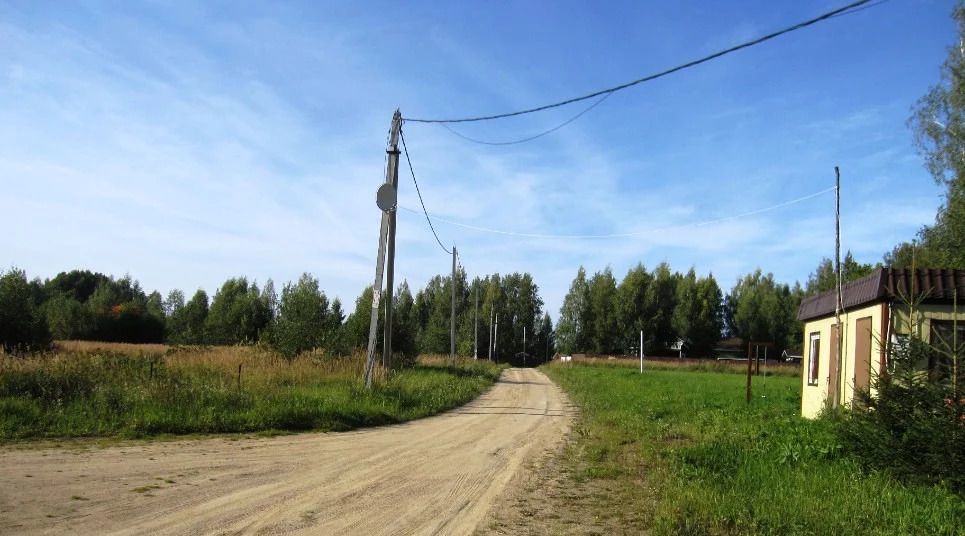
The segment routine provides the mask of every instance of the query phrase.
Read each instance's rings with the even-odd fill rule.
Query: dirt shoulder
[[[508,369],[494,387],[472,403],[438,416],[395,426],[329,434],[308,434],[267,438],[213,438],[85,448],[0,448],[0,534],[91,534],[316,534],[471,534],[506,491],[507,485],[524,477],[526,460],[553,450],[570,426],[570,412],[562,393],[545,375],[533,369]]]

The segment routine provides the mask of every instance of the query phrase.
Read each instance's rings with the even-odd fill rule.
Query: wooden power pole
[[[494,322],[494,308],[491,302],[490,318],[489,327],[488,335],[489,333],[488,342],[488,357],[489,361],[493,361],[494,335],[494,330],[493,332]]]
[[[474,344],[473,352],[474,354],[474,360],[478,360],[478,288],[479,284],[477,277],[477,282],[474,286],[474,303],[475,301],[474,310],[474,338],[473,336]]]
[[[451,316],[450,329],[451,333],[450,350],[450,365],[455,365],[455,319],[456,297],[456,264],[457,250],[455,246],[452,247],[452,264],[451,297]]]
[[[372,291],[372,305],[364,380],[367,387],[371,387],[375,359],[378,320],[383,276],[383,272],[387,271],[387,282],[386,317],[383,364],[387,365],[386,356],[391,356],[391,319],[394,266],[396,211],[398,180],[399,150],[398,145],[402,121],[401,111],[396,110],[392,119],[388,143],[386,151],[388,155],[385,180],[384,184],[380,187],[376,197],[377,205],[382,211],[375,279]],[[388,248],[388,268],[384,270],[386,266],[386,248]]]

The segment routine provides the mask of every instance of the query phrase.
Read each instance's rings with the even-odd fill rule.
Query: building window
[[[961,351],[965,342],[965,322],[955,322],[948,320],[939,320],[931,319],[930,324],[929,343],[931,347],[927,364],[927,371],[930,379],[934,381],[946,380],[950,377],[953,355],[961,355]]]
[[[812,333],[810,336],[808,375],[808,385],[816,386],[818,382],[820,347],[820,333]]]

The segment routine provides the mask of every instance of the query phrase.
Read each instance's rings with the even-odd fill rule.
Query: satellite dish
[[[391,211],[396,207],[397,197],[396,189],[390,183],[384,183],[378,189],[376,197],[376,204],[382,211],[387,212]]]

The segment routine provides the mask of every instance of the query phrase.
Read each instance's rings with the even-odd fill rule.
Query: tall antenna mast
[[[839,406],[840,391],[842,370],[842,335],[841,314],[843,307],[842,276],[841,270],[840,247],[840,172],[838,166],[835,166],[836,181],[835,196],[835,259],[836,293],[835,322],[837,326],[837,351],[835,357],[837,366],[835,368],[837,373],[832,380],[835,384],[835,396],[831,404],[834,408]]]

